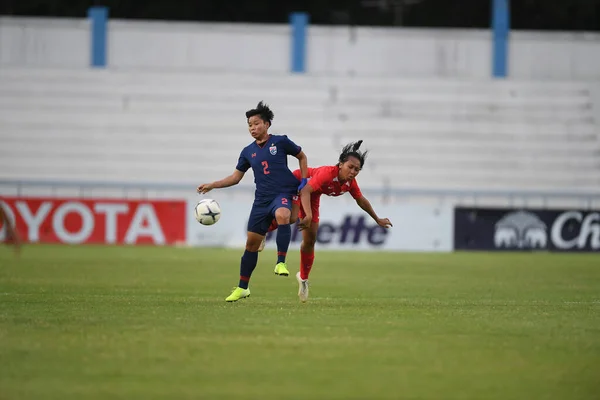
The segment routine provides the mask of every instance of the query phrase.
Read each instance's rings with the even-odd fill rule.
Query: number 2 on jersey
[[[263,172],[265,175],[270,174],[270,171],[268,171],[269,166],[267,161],[262,161],[262,163],[260,164],[262,164],[264,168],[263,167]]]

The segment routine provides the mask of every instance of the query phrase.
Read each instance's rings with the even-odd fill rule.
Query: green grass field
[[[473,253],[469,254],[317,253],[309,303],[298,303],[297,284],[294,277],[273,276],[274,249],[263,252],[251,284],[252,297],[230,304],[223,301],[237,281],[240,250],[81,246],[28,246],[17,260],[7,246],[0,246],[0,399],[373,399],[600,399],[600,256],[594,255],[510,254]],[[299,256],[291,251],[288,264],[295,275]]]

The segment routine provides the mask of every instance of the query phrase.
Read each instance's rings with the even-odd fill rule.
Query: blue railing
[[[424,197],[435,198],[443,202],[446,198],[469,200],[473,205],[477,205],[478,201],[485,198],[505,198],[509,206],[515,205],[517,200],[522,200],[526,206],[528,201],[539,200],[544,207],[548,207],[548,202],[552,200],[570,200],[580,202],[581,207],[593,208],[596,201],[600,204],[600,191],[595,192],[575,190],[551,191],[486,189],[436,189],[414,188],[384,188],[366,190],[370,195],[383,197],[385,199],[413,197]],[[0,179],[0,195],[5,187],[12,187],[17,196],[22,196],[25,188],[49,188],[53,190],[61,188],[73,188],[78,189],[81,196],[85,196],[87,190],[98,189],[111,189],[121,191],[125,194],[135,190],[140,192],[144,199],[150,191],[175,191],[195,193],[196,183],[121,182],[113,181],[86,181],[52,180],[12,179]],[[253,186],[245,185],[238,185],[227,189],[228,193],[241,192],[251,193],[255,190]]]

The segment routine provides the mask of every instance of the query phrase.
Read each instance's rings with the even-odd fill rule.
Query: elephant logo
[[[530,249],[546,249],[548,237],[546,224],[534,213],[523,211],[507,213],[503,218],[498,221],[495,226],[494,243],[497,248]]]

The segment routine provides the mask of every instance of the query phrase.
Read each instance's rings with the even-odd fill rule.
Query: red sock
[[[276,230],[278,227],[277,221],[274,219],[268,229],[268,233],[269,232]]]
[[[305,280],[308,279],[312,266],[314,262],[314,251],[307,253],[301,251],[300,254],[301,257],[300,274],[301,279]]]

